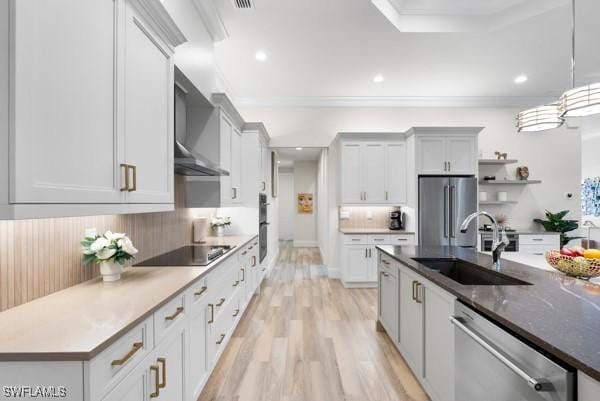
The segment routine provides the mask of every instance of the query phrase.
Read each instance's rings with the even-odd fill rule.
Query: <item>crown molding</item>
[[[188,41],[184,34],[177,25],[160,0],[131,0],[132,6],[141,13],[152,27],[161,37],[172,50],[176,47]]]
[[[214,0],[192,0],[204,24],[212,38],[213,42],[221,41],[229,38],[229,34],[222,20],[214,2]]]
[[[512,108],[529,107],[554,101],[557,97],[546,96],[540,97],[497,97],[491,96],[487,97],[467,96],[393,96],[385,97],[351,96],[325,97],[280,97],[266,98],[236,97],[233,102],[239,107],[477,107]]]

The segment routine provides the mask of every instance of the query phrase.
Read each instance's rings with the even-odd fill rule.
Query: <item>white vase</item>
[[[100,262],[100,272],[103,278],[103,282],[113,282],[119,280],[123,269],[123,267],[121,264],[112,262]]]
[[[214,227],[215,236],[220,237],[224,236],[224,235],[224,226],[218,226]]]

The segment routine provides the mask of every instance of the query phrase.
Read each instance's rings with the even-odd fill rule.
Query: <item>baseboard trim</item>
[[[331,279],[340,279],[341,277],[340,270],[341,269],[337,268],[328,267],[328,277]]]
[[[316,241],[310,241],[298,240],[294,240],[293,242],[293,246],[296,247],[318,247],[318,242]]]
[[[377,288],[377,282],[344,282],[342,279],[342,283],[345,288],[353,289],[356,288]]]

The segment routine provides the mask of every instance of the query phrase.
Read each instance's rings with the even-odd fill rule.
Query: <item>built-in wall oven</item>
[[[499,326],[460,302],[455,303],[455,314],[449,318],[455,327],[455,370],[456,374],[455,401],[575,401],[574,370],[558,363]]]
[[[259,259],[261,263],[266,256],[268,250],[267,246],[268,242],[268,226],[269,224],[267,220],[267,209],[268,205],[267,200],[267,195],[262,192],[259,196]]]

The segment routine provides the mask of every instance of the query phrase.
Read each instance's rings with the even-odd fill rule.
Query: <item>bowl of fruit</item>
[[[585,279],[600,277],[600,250],[596,249],[585,249],[578,246],[572,247],[565,247],[560,250],[553,250],[546,252],[545,256],[548,263],[554,268],[564,273],[569,276]]]

